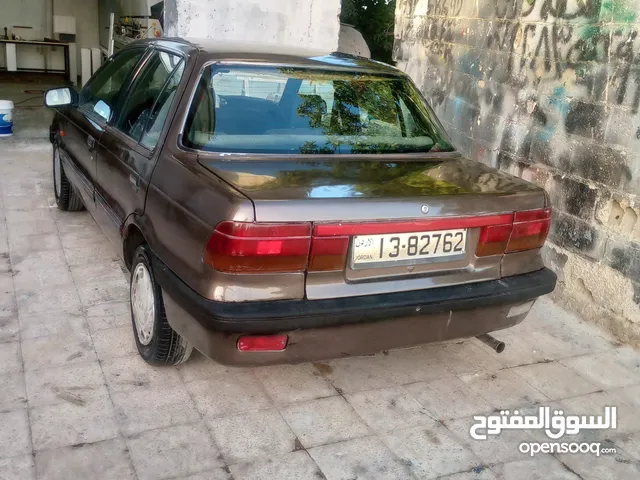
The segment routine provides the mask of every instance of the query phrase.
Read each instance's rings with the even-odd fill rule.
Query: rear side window
[[[432,111],[412,84],[404,76],[367,74],[298,68],[238,66],[231,67],[209,66],[203,73],[190,109],[183,138],[186,145],[195,149],[224,152],[259,153],[331,154],[336,153],[397,153],[453,150],[449,140]]]
[[[116,55],[107,62],[89,81],[80,93],[79,106],[100,116],[106,121],[110,120],[118,96],[135,67],[141,59],[145,52],[145,49],[128,49]]]

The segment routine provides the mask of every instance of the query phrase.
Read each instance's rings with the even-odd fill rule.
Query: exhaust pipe
[[[492,349],[497,353],[503,352],[505,348],[505,343],[499,340],[488,334],[477,335],[476,338],[484,343]]]

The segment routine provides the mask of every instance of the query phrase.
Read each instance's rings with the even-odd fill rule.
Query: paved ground
[[[197,355],[180,368],[150,368],[136,354],[129,317],[127,277],[111,246],[87,213],[66,214],[55,209],[52,191],[50,147],[42,138],[45,131],[32,126],[0,146],[0,479],[127,479],[191,478],[195,479],[397,479],[445,477],[451,479],[640,479],[640,356],[543,298],[523,324],[498,336],[508,344],[504,354],[496,355],[474,339],[363,357],[311,364],[257,368],[226,368]],[[469,438],[472,415],[507,408],[531,411],[537,405],[546,405],[577,414],[600,414],[604,406],[618,406],[618,430],[583,436],[579,440],[604,441],[618,450],[614,456],[539,455],[532,459],[517,451],[519,442],[542,440],[539,432],[510,431],[483,442]],[[19,117],[41,127],[48,121],[42,109],[19,112]]]

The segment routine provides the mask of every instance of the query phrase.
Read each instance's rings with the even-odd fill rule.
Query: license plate
[[[465,254],[467,229],[463,229],[379,235],[364,235],[355,236],[353,240],[352,257],[353,268],[366,266],[371,267],[375,264],[398,265],[406,265],[418,263],[426,263],[440,261],[448,261],[463,258]]]

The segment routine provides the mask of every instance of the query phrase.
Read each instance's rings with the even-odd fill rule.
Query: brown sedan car
[[[261,364],[333,358],[481,334],[513,326],[524,319],[536,298],[553,290],[557,277],[542,264],[540,250],[549,231],[551,212],[548,196],[537,186],[461,156],[452,145],[438,120],[407,75],[385,64],[340,54],[313,57],[282,53],[259,54],[236,48],[221,49],[205,43],[164,39],[132,43],[107,61],[79,93],[69,87],[47,91],[45,102],[57,110],[51,128],[55,196],[60,210],[88,209],[109,238],[116,243],[131,274],[130,290],[134,336],[141,356],[148,362],[175,364],[187,360],[193,348],[225,364]]]

